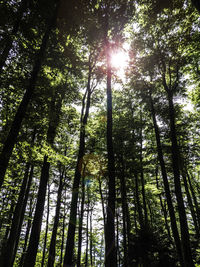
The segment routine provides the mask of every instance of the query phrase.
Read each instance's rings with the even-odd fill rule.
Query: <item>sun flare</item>
[[[119,70],[123,70],[127,67],[128,63],[128,54],[126,52],[122,51],[117,51],[119,52],[113,52],[111,55],[111,63],[112,67],[117,69]]]

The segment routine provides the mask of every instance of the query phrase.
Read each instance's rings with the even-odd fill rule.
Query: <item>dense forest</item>
[[[110,267],[187,267],[200,266],[200,122],[199,118],[200,102],[200,4],[198,0],[57,0],[0,0],[0,178],[0,267],[41,267],[45,266]]]

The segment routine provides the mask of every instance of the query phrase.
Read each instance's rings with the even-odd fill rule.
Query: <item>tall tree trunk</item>
[[[56,11],[52,19],[50,20],[48,26],[47,24],[47,29],[43,37],[41,46],[39,51],[36,57],[31,75],[30,81],[22,100],[18,108],[14,118],[9,132],[0,155],[0,187],[2,186],[7,168],[9,163],[10,158],[20,130],[22,122],[25,116],[28,105],[32,97],[33,93],[35,89],[37,79],[42,63],[47,45],[48,40],[52,29],[56,22],[57,8]]]
[[[84,212],[85,196],[85,182],[84,175],[83,173],[82,182],[82,194],[81,205],[81,209],[79,219],[79,232],[78,237],[79,235],[78,242],[78,250],[77,263],[77,267],[80,267],[81,265],[81,260],[82,244],[82,234],[83,224]]]
[[[55,215],[53,228],[50,245],[48,258],[48,262],[47,266],[49,267],[53,267],[54,265],[55,258],[56,238],[58,226],[59,221],[60,209],[61,204],[61,200],[63,185],[63,180],[64,172],[65,170],[62,171],[62,168],[60,168],[60,178],[58,192],[57,194],[56,209]]]
[[[79,148],[78,157],[76,165],[75,174],[72,189],[72,196],[70,210],[70,214],[68,230],[66,246],[64,261],[64,267],[71,267],[72,265],[74,249],[74,243],[76,226],[77,214],[77,208],[79,189],[80,182],[82,169],[83,158],[85,153],[85,127],[87,124],[88,117],[89,115],[91,92],[91,73],[92,71],[90,59],[89,60],[89,70],[87,87],[85,95],[83,99],[82,109],[81,116],[81,122],[80,137]],[[85,106],[85,97],[87,94],[87,98],[86,109]]]
[[[43,214],[45,202],[46,191],[49,178],[49,174],[50,164],[48,161],[48,157],[49,156],[45,155],[43,160],[43,164],[41,174],[39,188],[38,192],[36,208],[32,227],[29,244],[28,250],[25,259],[24,263],[24,267],[34,267],[35,262],[36,258],[39,241]],[[50,113],[49,125],[47,133],[47,143],[51,146],[53,146],[54,140],[56,134],[56,130],[59,123],[59,118],[62,104],[62,100],[64,96],[64,91],[62,91],[60,95],[58,92],[54,93],[51,100]]]
[[[164,186],[167,202],[170,218],[172,231],[176,246],[177,251],[180,261],[180,262],[183,267],[183,256],[181,246],[181,242],[180,240],[177,226],[175,213],[172,200],[169,184],[163,155],[160,137],[159,129],[157,124],[154,106],[151,94],[150,92],[149,98],[150,96],[151,112],[152,118],[154,126],[154,128],[156,139],[157,149],[158,157],[160,164],[161,170]]]
[[[60,267],[62,266],[63,260],[64,243],[65,233],[66,216],[67,212],[66,211],[66,201],[65,199],[64,208],[64,213],[62,225],[62,237],[61,241],[60,256]]]
[[[142,123],[143,125],[142,118],[142,112],[140,109],[140,123],[141,127],[140,132],[140,173],[141,177],[142,193],[143,204],[144,216],[144,222],[146,227],[148,224],[148,218],[147,209],[146,198],[145,187],[145,183],[143,167],[143,154],[142,156],[143,152],[143,132],[142,134],[143,129],[141,128],[143,128]]]
[[[128,258],[127,241],[128,232],[127,225],[127,211],[128,213],[127,207],[128,209],[127,202],[127,198],[125,178],[124,169],[124,160],[123,155],[122,153],[120,160],[121,164],[120,179],[120,189],[122,201],[122,207],[123,225],[123,240],[124,258],[124,267],[127,267],[128,265]]]
[[[50,164],[47,160],[48,160],[48,156],[45,156],[43,161],[43,165],[41,175],[37,200],[36,208],[32,226],[31,232],[28,249],[27,252],[24,262],[24,267],[34,267],[35,263],[36,257],[39,241],[43,213],[45,200],[46,190],[49,176],[49,172]]]
[[[140,228],[142,229],[144,226],[143,216],[142,211],[140,199],[139,194],[139,190],[138,179],[138,175],[139,174],[135,173],[135,194],[137,207],[138,217],[139,215],[139,220]]]
[[[20,267],[22,267],[24,263],[25,255],[28,243],[28,240],[31,227],[31,219],[34,209],[35,205],[34,204],[33,197],[31,197],[30,200],[29,210],[27,223],[26,232],[24,240],[24,244],[22,253],[21,258],[19,264]],[[25,199],[25,201],[26,203],[22,204],[25,206],[28,200],[30,190],[30,186],[32,181],[33,173],[33,165],[31,170],[32,172],[32,173],[29,178],[29,184],[27,188]],[[23,216],[24,217],[25,210],[23,206],[24,211]],[[22,222],[22,217],[21,220]],[[22,226],[22,223],[21,224]]]
[[[16,206],[15,207],[15,208],[12,220],[11,228],[9,234],[9,235],[5,249],[4,254],[2,258],[1,266],[8,267],[12,266],[11,265],[14,252],[16,243],[16,233],[18,229],[20,221],[20,217],[22,209],[23,200],[27,184],[29,173],[30,167],[30,163],[27,163],[23,180],[20,191]]]
[[[117,266],[120,266],[120,254],[119,239],[119,210],[117,206],[116,209],[116,245],[117,261]]]
[[[184,262],[186,267],[193,267],[194,265],[191,250],[189,233],[187,219],[181,188],[180,171],[179,167],[180,169],[179,163],[180,165],[180,159],[179,150],[177,142],[177,137],[175,123],[175,116],[173,100],[173,94],[171,90],[167,89],[166,92],[167,92],[169,108],[170,130],[170,134],[172,146],[171,148],[172,158],[172,164],[174,177],[175,191],[176,196],[177,200],[179,216],[180,221],[181,237],[183,250]]]
[[[162,195],[160,194],[159,193],[159,198],[162,212],[164,216],[165,222],[165,227],[167,231],[169,239],[170,240],[172,240],[170,230],[167,219],[167,212],[164,204],[163,203]],[[158,168],[156,168],[156,185],[158,190],[160,189],[159,185],[158,176]]]
[[[29,195],[30,189],[32,182],[34,166],[32,164],[28,180],[28,184],[26,190],[21,212],[19,225],[18,229],[16,233],[16,239],[15,250],[13,255],[12,262],[11,266],[13,266],[15,258],[17,251],[18,245],[20,238],[21,231],[24,219],[27,203]],[[32,213],[31,214],[32,216]]]
[[[196,234],[196,237],[199,238],[199,230],[198,223],[196,215],[193,204],[192,197],[191,197],[187,181],[186,175],[184,171],[182,165],[181,167],[182,177],[183,179],[185,190],[187,198],[188,203],[191,213],[191,214],[193,221]]]
[[[3,261],[2,266],[9,267],[13,265],[14,260],[16,253],[19,240],[25,211],[29,192],[30,186],[32,181],[33,171],[33,165],[32,167],[29,161],[26,165],[25,172],[18,199],[15,208],[10,231],[9,236],[6,247],[4,256],[3,257]],[[36,131],[34,128],[31,144],[33,145],[35,137]]]
[[[46,253],[47,240],[49,227],[49,223],[50,207],[50,186],[48,182],[48,186],[47,201],[47,205],[46,220],[45,234],[44,239],[43,249],[42,256],[41,267],[45,266],[44,265]]]
[[[103,219],[104,223],[104,238],[105,236],[105,232],[106,218],[105,207],[104,202],[104,198],[102,190],[102,184],[100,179],[101,179],[99,174],[98,178],[98,182],[100,195],[102,208]]]
[[[88,265],[88,254],[89,238],[89,216],[90,204],[89,189],[87,185],[87,203],[88,201],[87,206],[87,216],[86,231],[86,250],[85,254],[86,252],[85,263],[85,267],[89,266]]]
[[[93,236],[92,229],[93,231],[92,224],[92,210],[91,208],[90,219],[90,262],[92,267],[93,265],[93,252],[92,254],[93,250]]]
[[[200,210],[198,202],[196,196],[194,189],[192,184],[190,175],[189,175],[187,171],[187,178],[190,188],[190,189],[194,203],[196,212],[196,214],[198,222],[199,230],[200,228]]]
[[[23,16],[23,14],[27,7],[27,4],[28,0],[21,0],[21,2],[18,11],[16,15],[16,20],[13,26],[12,30],[7,39],[5,43],[4,49],[0,57],[0,76],[2,71],[2,70],[5,64],[6,60],[8,57],[10,51],[12,47],[13,39],[13,37],[15,37],[19,29],[20,24]]]
[[[109,41],[106,41],[107,45],[106,47],[107,51],[107,131],[106,135],[107,143],[107,147],[108,169],[108,199],[106,211],[107,216],[106,220],[105,243],[105,267],[117,267],[117,257],[115,241],[115,200],[116,196],[115,187],[115,163],[113,147],[112,132],[112,101],[111,78],[111,51]]]

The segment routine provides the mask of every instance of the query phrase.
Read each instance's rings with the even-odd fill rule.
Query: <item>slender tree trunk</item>
[[[92,241],[93,236],[92,229],[92,210],[91,208],[90,219],[90,262],[92,267],[93,265],[93,252],[92,254],[93,250],[93,239]]]
[[[81,209],[79,219],[79,231],[78,248],[77,265],[77,267],[80,267],[81,265],[81,260],[82,244],[82,234],[83,224],[84,212],[85,196],[85,181],[84,176],[83,174],[82,181],[82,194],[81,205]]]
[[[107,39],[107,131],[106,135],[107,143],[108,170],[108,199],[106,211],[107,215],[106,221],[105,242],[105,267],[117,267],[117,257],[115,241],[115,200],[116,196],[115,187],[115,162],[113,149],[112,130],[112,101],[111,78],[111,56],[110,45]]]
[[[1,55],[0,60],[0,75],[1,75],[3,67],[4,67],[6,60],[8,57],[10,51],[12,47],[13,40],[17,33],[19,29],[20,24],[23,16],[23,14],[27,7],[27,4],[28,0],[21,0],[21,1],[18,12],[17,12],[16,16],[16,20],[13,26],[12,30],[5,43],[4,49]]]
[[[34,267],[36,258],[39,241],[43,214],[45,202],[46,191],[49,178],[49,174],[50,164],[48,161],[48,157],[46,154],[44,157],[43,163],[40,180],[39,188],[38,192],[36,208],[32,227],[29,244],[28,250],[25,259],[24,263],[24,267]],[[59,118],[62,104],[62,100],[64,96],[64,91],[60,93],[59,95],[57,91],[52,97],[50,109],[50,114],[49,125],[47,133],[47,143],[51,146],[53,145],[57,127],[59,123]]]
[[[87,207],[87,216],[86,231],[86,250],[85,254],[86,252],[85,263],[85,267],[89,266],[88,265],[88,254],[89,238],[89,228],[88,230],[89,226],[89,216],[90,202],[89,193],[89,189],[87,185],[87,202],[88,200]]]
[[[187,178],[190,188],[190,189],[194,203],[196,212],[196,214],[198,222],[199,230],[200,228],[200,210],[196,196],[194,189],[192,184],[190,175],[187,173]]]
[[[186,175],[182,167],[182,176],[184,184],[185,189],[188,202],[188,203],[191,213],[194,224],[195,232],[196,232],[196,236],[198,239],[199,235],[199,230],[198,223],[196,215],[194,208],[192,199],[190,194],[188,185]]]
[[[120,256],[119,241],[119,211],[117,206],[116,209],[116,244],[117,260],[117,266],[120,266]]]
[[[72,190],[72,197],[71,201],[70,214],[68,230],[66,246],[64,261],[64,267],[71,267],[72,265],[74,249],[75,233],[76,228],[77,212],[77,205],[78,201],[79,187],[81,176],[83,159],[85,152],[85,126],[87,125],[87,121],[88,119],[90,106],[91,90],[90,84],[91,82],[91,74],[92,70],[90,60],[89,61],[89,71],[87,87],[86,91],[87,97],[86,110],[85,107],[85,103],[83,98],[83,102],[81,116],[81,125],[80,136],[79,149],[77,162],[75,172],[74,180]]]
[[[32,227],[28,248],[24,263],[24,267],[34,267],[35,263],[36,257],[39,241],[43,213],[45,200],[46,190],[49,176],[49,172],[50,164],[47,160],[48,160],[48,156],[45,156],[43,161],[43,165],[41,175],[37,200],[36,208],[34,217]]]
[[[181,235],[183,251],[184,261],[186,267],[193,267],[194,265],[191,250],[189,233],[187,219],[181,188],[180,172],[179,167],[180,161],[179,150],[177,142],[177,137],[175,123],[175,115],[173,101],[173,96],[171,90],[167,90],[169,109],[170,129],[172,148],[171,146],[172,152],[172,164],[174,176],[175,192],[177,200],[179,216],[180,221]]]
[[[63,172],[60,168],[60,178],[58,192],[57,194],[56,209],[54,221],[53,230],[51,238],[50,246],[49,251],[48,262],[47,266],[49,267],[53,267],[54,265],[55,258],[56,238],[58,226],[59,220],[60,211],[61,201],[62,191],[63,187],[63,183],[64,169]]]
[[[166,169],[163,155],[161,143],[160,139],[160,135],[159,130],[156,119],[155,111],[152,98],[150,93],[150,95],[151,113],[154,126],[155,135],[156,137],[157,149],[158,157],[160,164],[161,170],[164,186],[167,202],[170,218],[172,231],[176,246],[177,251],[180,261],[180,262],[183,267],[183,256],[181,246],[181,242],[180,240],[177,226],[175,213],[172,200],[171,195]]]
[[[56,15],[55,13],[53,17],[50,21],[48,26],[47,24],[47,29],[43,37],[41,46],[35,60],[33,69],[31,75],[30,81],[22,100],[18,108],[13,121],[9,132],[0,155],[0,187],[2,186],[11,155],[19,133],[23,119],[25,116],[28,105],[32,97],[33,93],[35,89],[37,79],[42,63],[47,45],[48,40],[52,29],[55,24],[56,19]]]
[[[48,182],[48,186],[47,201],[47,206],[46,221],[45,233],[44,240],[43,251],[42,256],[41,267],[45,266],[44,265],[46,253],[46,249],[47,241],[49,226],[49,221],[50,205],[50,186]]]
[[[136,198],[137,208],[139,219],[140,228],[143,229],[144,225],[144,223],[143,218],[141,205],[139,195],[139,190],[138,179],[138,175],[139,174],[135,173],[135,193],[136,197],[135,195]]]
[[[13,180],[14,178],[13,187],[10,191],[10,195],[12,196],[10,203],[8,202],[10,207],[9,210],[8,214],[7,223],[5,231],[4,236],[1,243],[2,243],[2,248],[0,258],[0,263],[2,266],[4,258],[6,251],[6,247],[10,233],[11,230],[12,218],[14,216],[15,204],[15,200],[13,196],[15,196],[16,192],[16,182],[17,182],[15,178],[16,176],[15,172],[14,170]]]
[[[61,242],[60,255],[60,267],[62,266],[63,260],[64,243],[65,233],[65,229],[66,213],[66,202],[65,200],[64,207],[64,213],[62,227],[62,238]]]
[[[127,206],[127,200],[126,185],[125,181],[124,166],[124,162],[123,155],[122,153],[120,160],[121,164],[120,181],[120,189],[122,200],[122,207],[123,225],[123,240],[124,258],[124,267],[127,267],[128,265],[128,258],[127,241],[127,211],[128,213]]]
[[[32,181],[33,171],[33,166],[28,162],[26,165],[25,172],[18,199],[17,203],[15,207],[14,214],[12,219],[12,223],[7,243],[3,261],[2,266],[8,267],[13,265],[20,237],[21,229],[23,223],[24,215],[28,198],[30,187]],[[36,131],[34,128],[32,140],[31,142],[33,146],[35,137]]]
[[[104,239],[104,234],[102,234],[101,244],[100,255],[100,266],[102,266],[102,259],[103,249],[104,245],[103,247]]]
[[[6,247],[4,253],[3,257],[3,261],[1,264],[1,266],[10,267],[12,262],[13,256],[15,250],[16,240],[16,233],[18,229],[20,221],[20,217],[22,209],[23,200],[27,184],[29,173],[30,167],[30,163],[27,163],[23,180],[20,191],[17,203],[15,207],[14,213],[13,215],[11,227]]]
[[[100,178],[100,174],[98,178],[99,189],[101,201],[102,206],[102,210],[104,225],[104,234],[105,232],[106,218],[105,207],[104,203],[104,199],[102,190],[102,186]]]
[[[30,200],[30,204],[28,218],[27,224],[25,237],[24,242],[23,250],[22,255],[20,260],[19,265],[21,267],[23,266],[25,257],[25,253],[27,248],[29,235],[31,227],[31,219],[34,209],[34,205],[35,207],[34,202],[32,197]],[[26,195],[25,198],[27,197],[26,202],[28,201],[29,191],[30,191],[30,187],[28,184]],[[30,186],[31,184],[32,180],[32,176],[34,175],[30,175],[29,182]],[[33,172],[33,165],[31,171]],[[30,181],[31,179],[31,183]]]
[[[16,241],[15,248],[12,259],[12,263],[11,266],[13,266],[17,251],[20,238],[21,232],[22,227],[24,219],[26,208],[29,195],[30,189],[32,182],[34,166],[32,165],[30,170],[29,179],[28,177],[28,182],[26,190],[25,195],[23,202],[22,209],[20,217],[19,225],[18,229],[16,233]]]
[[[169,239],[170,240],[172,240],[170,230],[167,219],[167,212],[165,207],[163,203],[162,196],[163,195],[159,194],[159,198],[162,212],[164,216],[165,222],[165,227],[167,231]],[[157,189],[160,189],[158,181],[158,177],[157,170],[156,171],[156,181]]]
[[[142,125],[143,121],[142,123],[142,111],[140,111],[140,122],[141,126],[140,133],[140,173],[141,177],[142,193],[143,204],[144,216],[144,222],[146,227],[148,224],[148,218],[147,209],[146,198],[145,187],[145,183],[143,167],[143,158],[142,154],[143,150],[143,143],[142,145],[143,140],[142,127],[143,129]]]

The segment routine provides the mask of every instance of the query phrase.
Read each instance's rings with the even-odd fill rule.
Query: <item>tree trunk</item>
[[[183,167],[181,168],[182,170],[181,169],[182,173],[182,176],[183,180],[186,193],[188,203],[191,213],[192,218],[194,223],[195,233],[196,231],[196,237],[199,238],[199,230],[198,223],[196,215],[194,208],[192,199],[189,191],[186,175],[183,169]]]
[[[31,227],[31,219],[34,209],[34,203],[33,198],[30,198],[30,204],[28,218],[26,232],[24,242],[23,250],[21,258],[19,264],[20,267],[22,267],[24,263],[25,255],[25,254],[27,247],[28,242],[29,234]],[[24,208],[23,217],[22,219],[21,217],[21,227],[22,225],[22,224],[25,212],[25,206],[28,200],[30,189],[31,184],[33,175],[33,165],[32,167],[29,179],[29,185],[28,183],[25,199],[23,206],[24,204],[23,210]]]
[[[93,265],[93,252],[92,254],[93,250],[93,242],[92,237],[93,239],[92,228],[92,210],[91,208],[90,219],[90,262],[92,267]]]
[[[36,258],[39,241],[43,214],[45,202],[46,191],[49,178],[49,174],[50,164],[48,161],[48,157],[46,154],[44,157],[39,187],[36,208],[30,238],[29,245],[24,264],[24,267],[34,267],[35,262]],[[64,91],[62,91],[60,95],[58,92],[54,93],[51,100],[50,113],[49,125],[47,133],[47,143],[51,146],[53,145],[57,127],[59,123],[59,118],[62,104],[62,100],[64,96]]]
[[[120,266],[120,255],[119,240],[119,210],[117,206],[116,209],[116,245],[117,261],[117,266]]]
[[[20,191],[16,206],[15,207],[14,213],[13,215],[11,227],[7,243],[3,257],[3,261],[1,264],[6,267],[10,267],[12,262],[13,256],[15,250],[16,242],[16,233],[18,230],[19,225],[20,221],[20,217],[22,209],[23,200],[27,184],[29,173],[30,167],[30,163],[27,163],[23,180]]]
[[[47,206],[46,221],[45,233],[44,240],[43,251],[42,256],[41,267],[45,266],[44,265],[46,252],[47,239],[48,235],[49,224],[49,220],[50,206],[50,186],[48,182],[48,186],[47,201]]]
[[[143,148],[142,141],[143,143],[142,126],[142,111],[140,111],[140,122],[141,126],[140,133],[140,173],[141,177],[142,193],[143,204],[144,216],[144,223],[146,227],[148,225],[148,221],[147,206],[146,201],[145,184],[144,176],[143,165],[143,155],[142,157]]]
[[[18,230],[16,234],[16,242],[15,249],[12,261],[12,265],[11,263],[12,267],[13,265],[17,251],[18,245],[20,238],[21,231],[24,219],[27,203],[29,195],[30,189],[32,182],[34,166],[32,164],[28,180],[28,184],[27,186],[25,195],[22,208],[22,212],[21,212],[19,225]]]
[[[8,240],[4,257],[4,263],[1,265],[9,267],[13,265],[17,249],[21,231],[21,228],[23,223],[24,215],[28,198],[30,187],[32,181],[33,171],[33,166],[28,162],[26,165],[24,177],[21,187],[17,203],[15,207],[15,209],[14,214],[12,219],[12,223]],[[36,131],[34,128],[31,144],[33,145],[35,137]],[[30,169],[30,174],[29,172]]]
[[[171,149],[172,157],[172,164],[174,176],[175,192],[177,200],[179,216],[180,221],[181,235],[182,245],[183,249],[184,263],[186,267],[193,267],[194,265],[191,250],[189,233],[187,219],[181,188],[180,172],[179,168],[180,160],[179,150],[177,142],[177,137],[175,123],[175,115],[173,101],[173,96],[172,92],[168,88],[167,92],[169,108],[170,129],[171,141],[172,145]]]
[[[89,226],[89,216],[90,202],[89,193],[89,189],[87,185],[87,202],[88,200],[87,207],[87,216],[86,231],[86,250],[85,254],[86,252],[85,263],[85,267],[89,266],[88,265],[88,254],[89,238],[89,228],[88,230]]]
[[[18,108],[13,121],[9,132],[0,155],[0,187],[2,186],[11,155],[19,133],[23,119],[25,116],[27,108],[32,96],[35,89],[37,79],[42,63],[47,45],[48,40],[52,29],[55,24],[56,18],[57,8],[56,11],[52,19],[50,21],[48,26],[47,24],[47,29],[43,37],[41,46],[36,58],[29,83],[29,86],[28,86],[21,102]]]
[[[105,267],[117,267],[117,257],[115,241],[115,200],[116,196],[115,187],[115,162],[113,149],[112,132],[112,102],[111,79],[111,54],[109,41],[107,39],[107,47],[106,45],[107,53],[107,131],[106,135],[107,143],[107,147],[108,169],[108,199],[106,211],[107,214],[105,232]]]
[[[123,225],[123,240],[124,258],[124,267],[127,267],[128,265],[128,258],[127,241],[128,232],[127,225],[127,211],[128,213],[127,207],[128,209],[127,202],[127,198],[125,178],[124,169],[124,162],[123,155],[122,153],[120,160],[121,164],[120,179],[120,189],[122,201],[122,207]]]
[[[189,183],[190,189],[194,203],[197,217],[199,228],[200,231],[200,210],[196,196],[194,189],[192,184],[190,175],[187,173],[187,178],[189,179],[187,179]]]
[[[180,262],[183,267],[183,256],[181,246],[181,242],[180,240],[177,226],[175,213],[172,200],[171,195],[166,169],[163,155],[161,143],[159,130],[156,119],[155,111],[151,94],[148,96],[150,97],[151,111],[152,118],[154,126],[154,128],[156,139],[157,149],[158,157],[160,164],[161,170],[164,186],[167,202],[170,218],[172,231],[176,246],[177,251],[180,261]]]
[[[63,187],[63,183],[64,169],[63,172],[60,168],[60,178],[58,192],[57,194],[56,209],[54,221],[53,230],[51,238],[50,247],[49,249],[48,262],[47,266],[49,267],[53,267],[54,266],[55,256],[55,254],[56,238],[58,226],[59,220],[60,211],[61,201],[62,191]]]
[[[85,196],[85,183],[84,176],[83,174],[82,181],[82,193],[81,206],[81,210],[79,218],[79,231],[78,248],[77,265],[77,267],[80,267],[81,265],[81,259],[82,243],[82,232],[83,224],[84,212]]]
[[[138,175],[139,174],[135,173],[135,194],[137,207],[138,217],[139,215],[139,220],[140,228],[142,229],[144,227],[144,223],[143,218],[141,204],[139,194],[139,190],[138,179]]]
[[[92,70],[90,60],[89,61],[89,71],[87,87],[85,95],[87,94],[87,99],[86,110],[85,107],[85,97],[83,99],[82,109],[81,116],[81,123],[80,136],[79,149],[77,162],[75,172],[74,180],[72,190],[72,197],[71,201],[70,214],[68,230],[66,246],[64,261],[64,267],[71,267],[72,265],[74,249],[74,242],[76,226],[77,214],[77,205],[78,201],[79,187],[81,176],[82,169],[83,159],[85,152],[85,126],[87,125],[87,121],[88,119],[90,106],[91,90],[91,74]]]
[[[65,233],[65,221],[67,212],[66,211],[66,201],[65,199],[64,208],[64,213],[62,227],[62,238],[61,242],[60,255],[60,267],[62,266],[63,260],[64,243]]]
[[[172,240],[170,230],[167,219],[167,213],[165,205],[163,203],[162,196],[163,195],[159,194],[159,198],[162,212],[164,216],[165,222],[165,227],[167,231],[169,239],[170,240]],[[158,170],[156,167],[156,183],[158,191],[160,189],[158,179]]]

